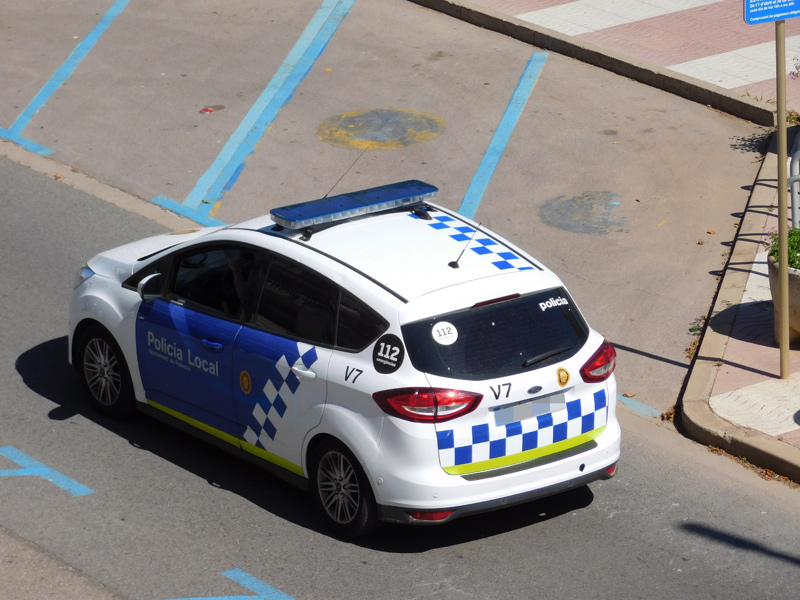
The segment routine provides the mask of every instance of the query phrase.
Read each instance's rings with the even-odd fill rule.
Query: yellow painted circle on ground
[[[406,109],[389,109],[383,108],[349,112],[325,120],[317,128],[316,132],[319,139],[334,146],[359,149],[393,149],[402,148],[426,142],[445,132],[446,124],[444,120],[430,113]]]

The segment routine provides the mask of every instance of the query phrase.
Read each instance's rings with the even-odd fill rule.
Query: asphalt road
[[[357,1],[334,23],[331,37],[275,112],[263,99],[320,8],[320,2],[260,2],[130,3],[95,0],[75,5],[0,0],[0,127],[4,136],[48,156],[47,161],[0,141],[0,151],[38,170],[1,159],[2,337],[0,365],[0,442],[93,491],[81,496],[38,477],[0,477],[0,524],[65,561],[126,599],[164,599],[237,596],[246,592],[229,574],[237,568],[295,598],[727,597],[787,597],[799,577],[797,491],[760,480],[728,459],[711,454],[654,420],[624,412],[624,451],[619,478],[544,501],[431,529],[390,528],[359,544],[340,543],[321,530],[303,494],[194,440],[141,417],[125,423],[108,422],[86,411],[76,378],[65,363],[67,309],[74,273],[92,253],[181,224],[156,208],[153,199],[165,198],[197,217],[191,202],[207,179],[220,189],[197,204],[207,217],[229,222],[264,213],[273,206],[412,177],[440,186],[440,202],[454,209],[477,199],[475,218],[539,257],[563,277],[593,326],[617,345],[619,389],[656,414],[673,406],[686,374],[690,328],[708,309],[726,252],[758,168],[765,130],[554,54],[536,56],[536,49],[398,0]],[[263,135],[238,147],[234,174],[213,170],[252,113]],[[74,49],[88,39],[94,44],[46,99],[41,94]],[[542,70],[520,102],[515,93],[537,57]],[[121,10],[100,36],[92,33],[111,6]],[[75,178],[92,188],[99,199],[70,187]],[[0,471],[15,468],[14,461],[0,454]],[[502,150],[494,168],[485,168],[492,150]]]

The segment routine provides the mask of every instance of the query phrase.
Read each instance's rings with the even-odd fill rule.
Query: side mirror
[[[138,283],[137,288],[138,293],[143,302],[150,302],[158,299],[161,295],[161,288],[160,273],[154,273],[145,277]]]

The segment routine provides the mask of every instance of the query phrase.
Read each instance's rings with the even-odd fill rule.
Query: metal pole
[[[776,43],[777,116],[778,176],[778,211],[779,263],[779,300],[778,304],[779,320],[780,370],[780,379],[786,379],[790,377],[789,357],[788,260],[787,190],[788,184],[787,180],[786,85],[785,36],[785,20],[775,21]]]

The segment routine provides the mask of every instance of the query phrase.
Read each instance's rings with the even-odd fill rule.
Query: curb
[[[472,24],[609,71],[657,89],[665,91],[759,125],[775,127],[777,115],[769,104],[749,97],[736,95],[725,89],[703,81],[674,72],[653,63],[637,60],[631,57],[588,42],[580,41],[552,30],[529,23],[487,7],[479,7],[465,0],[408,0],[411,2]]]
[[[2,577],[2,597],[17,600],[54,600],[60,598],[87,600],[122,600],[122,596],[100,583],[93,580],[85,573],[67,563],[57,556],[34,543],[23,538],[0,524],[0,577]]]
[[[773,136],[771,147],[762,164],[737,234],[731,255],[725,268],[707,323],[715,316],[718,321],[714,329],[707,325],[695,358],[689,371],[681,405],[681,422],[691,438],[707,445],[719,447],[735,457],[745,457],[753,464],[800,482],[800,449],[754,429],[734,425],[715,414],[710,407],[709,400],[718,370],[717,362],[722,362],[735,315],[716,316],[725,309],[740,304],[749,274],[746,270],[734,268],[730,265],[751,264],[762,245],[756,240],[740,239],[744,236],[761,236],[769,214],[759,208],[772,205],[776,202],[777,160],[777,136]]]
[[[106,184],[69,166],[25,149],[13,142],[0,139],[0,155],[42,174],[53,178],[75,189],[103,200],[111,204],[155,222],[173,231],[196,228],[197,223],[187,218],[176,214],[119,189]]]

